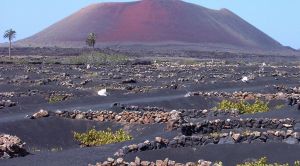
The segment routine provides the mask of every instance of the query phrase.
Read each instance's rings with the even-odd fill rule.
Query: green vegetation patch
[[[277,110],[281,110],[280,109],[284,108],[285,105],[283,104],[279,104],[275,106],[276,111]]]
[[[84,133],[80,133],[74,132],[74,138],[82,144],[80,145],[89,146],[98,146],[108,144],[116,143],[121,142],[128,141],[133,139],[133,137],[127,133],[122,129],[118,130],[114,132],[110,129],[109,128],[106,130],[102,131],[98,131],[94,128],[93,128]]]
[[[274,163],[272,164],[268,163],[267,158],[263,157],[265,158],[262,158],[257,161],[252,162],[248,162],[241,164],[236,165],[238,166],[291,166],[288,164],[282,164]],[[300,161],[295,161],[294,166],[300,166]]]
[[[220,110],[228,111],[233,110],[237,110],[241,113],[239,114],[252,114],[256,113],[265,112],[269,111],[269,107],[267,102],[262,102],[264,101],[256,100],[253,104],[247,103],[249,102],[243,101],[235,102],[227,100],[222,100],[218,105],[217,109]]]
[[[77,56],[68,57],[64,59],[64,63],[67,64],[78,65],[89,64],[96,65],[115,64],[124,64],[128,62],[129,61],[128,57],[124,55],[114,54],[110,55],[99,52],[91,52],[87,53],[82,53],[81,55]]]
[[[51,95],[48,100],[48,103],[52,104],[60,102],[65,100],[67,97],[66,95]]]

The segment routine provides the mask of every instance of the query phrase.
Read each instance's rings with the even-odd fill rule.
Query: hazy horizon
[[[205,0],[201,1],[193,0],[184,0],[187,2],[194,3],[208,8],[215,9],[227,8],[242,18],[267,34],[285,46],[290,46],[297,49],[300,49],[300,38],[298,34],[300,34],[300,23],[295,21],[297,18],[297,9],[300,5],[300,1],[294,0],[289,0],[289,4],[287,1],[281,0],[276,1],[266,0],[262,2],[258,0],[248,1],[243,0],[239,1],[230,0],[226,1],[214,0]],[[70,2],[70,0],[55,0],[46,2],[37,0],[29,0],[25,1],[13,0],[3,0],[2,5],[3,6],[0,12],[0,18],[1,22],[0,29],[0,33],[3,33],[7,29],[12,28],[17,31],[17,40],[28,37],[42,30],[73,13],[90,4],[102,2],[127,2],[133,0],[90,0],[75,2]],[[1,34],[0,43],[5,42]],[[13,5],[13,9],[9,8]]]

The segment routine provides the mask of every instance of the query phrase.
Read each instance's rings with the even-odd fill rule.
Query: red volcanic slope
[[[282,46],[277,42],[227,9],[215,10],[208,9],[197,5],[178,0],[142,0],[142,1],[122,3],[105,3],[95,4],[82,9],[76,13],[51,26],[39,33],[20,42],[32,45],[54,45],[61,46],[65,45],[72,46],[79,45],[83,46],[88,33],[93,32],[97,34],[97,43],[146,43],[169,42],[199,43],[220,44],[251,48],[281,48]]]

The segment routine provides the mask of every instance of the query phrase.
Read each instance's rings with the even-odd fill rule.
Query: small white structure
[[[184,98],[189,97],[191,96],[191,93],[189,92],[183,96],[186,97]]]
[[[263,62],[262,67],[263,67],[267,66],[265,62]]]
[[[101,96],[108,96],[107,90],[105,89],[100,89],[102,90],[98,91],[98,95]]]
[[[249,80],[250,79],[246,76],[243,76],[241,81],[245,83],[247,83]]]
[[[90,69],[91,67],[91,65],[89,64],[87,64],[86,69]]]

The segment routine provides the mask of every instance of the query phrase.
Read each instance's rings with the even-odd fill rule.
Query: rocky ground
[[[203,165],[216,165],[219,161],[228,166],[263,157],[267,157],[271,162],[290,163],[300,159],[300,115],[298,102],[300,97],[299,79],[300,71],[299,63],[292,58],[285,61],[280,60],[266,61],[258,58],[251,61],[247,58],[238,62],[226,59],[213,59],[151,58],[135,60],[129,58],[125,63],[98,65],[65,63],[65,57],[16,57],[9,59],[2,57],[0,68],[0,164],[6,166],[21,165],[52,165],[103,165],[108,164],[119,165],[123,164],[140,165],[162,165],[166,163],[173,165],[199,163]],[[96,147],[82,147],[73,137],[73,132],[83,132],[92,128],[103,130],[110,128],[114,130],[123,129],[131,134],[134,139],[130,141]],[[270,111],[264,113],[248,114],[241,114],[235,110],[230,111],[218,110],[214,108],[222,99],[235,100],[246,100],[252,103],[256,98],[268,102]]]

